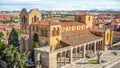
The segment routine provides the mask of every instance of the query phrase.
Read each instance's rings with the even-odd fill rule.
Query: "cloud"
[[[23,0],[25,1],[21,0],[9,0],[11,1],[6,0],[2,0],[0,3],[0,10],[10,9],[12,10],[25,8],[29,9],[33,8],[37,8],[45,10],[47,9],[50,10],[79,10],[84,9],[82,10],[93,9],[120,9],[119,4],[120,4],[120,0]],[[16,9],[13,9],[14,8]]]

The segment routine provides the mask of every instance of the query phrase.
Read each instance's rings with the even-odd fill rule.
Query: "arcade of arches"
[[[78,45],[79,46],[73,46],[75,47],[71,46],[67,47],[56,50],[51,53],[52,52],[48,52],[49,54],[49,55],[54,53],[54,55],[48,57],[56,57],[53,59],[54,58],[47,60],[45,59],[47,58],[42,58],[42,60],[44,60],[46,62],[52,61],[52,64],[48,63],[49,65],[50,66],[44,65],[42,65],[46,63],[42,62],[41,61],[40,57],[41,57],[45,56],[40,52],[39,53],[39,49],[37,53],[37,49],[36,51],[35,62],[40,62],[42,63],[37,63],[36,66],[36,68],[40,68],[40,66],[44,66],[45,68],[49,67],[47,68],[59,68],[63,66],[65,66],[83,58],[89,58],[95,56],[96,56],[97,52],[103,51],[104,50],[104,46],[102,44],[103,39],[100,39],[98,40],[87,43]],[[56,67],[55,65],[56,63]],[[43,55],[40,55],[41,54]],[[38,58],[40,59],[37,59]]]

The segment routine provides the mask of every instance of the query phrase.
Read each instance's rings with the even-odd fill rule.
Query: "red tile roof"
[[[66,32],[62,34],[62,40],[60,41],[64,41],[63,42],[72,46],[78,45],[81,44],[86,43],[100,39],[102,39],[102,37],[97,37],[99,36],[94,35],[90,32],[88,31],[90,30],[84,30],[82,31],[76,31]]]
[[[78,22],[62,22],[61,25],[64,26],[68,26],[79,25],[84,25],[84,23]]]
[[[114,31],[113,34],[115,35],[119,35],[120,37],[120,32],[116,31]]]

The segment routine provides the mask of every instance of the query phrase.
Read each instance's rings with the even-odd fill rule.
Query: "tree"
[[[18,46],[19,45],[18,34],[14,28],[12,28],[12,30],[9,36],[8,43],[9,45],[14,44],[12,45]]]
[[[34,61],[34,48],[38,48],[39,46],[40,45],[36,42],[35,41],[31,50],[31,54],[29,58],[33,61]]]
[[[0,32],[0,37],[4,36],[4,33],[2,32]]]
[[[0,22],[5,23],[10,23],[12,21],[10,20],[3,20]]]
[[[4,46],[2,41],[1,40],[0,38],[0,56],[1,54],[2,49],[3,51],[3,46]]]
[[[16,31],[19,37],[20,33],[21,34],[20,30],[16,30]]]
[[[97,52],[97,62],[98,64],[101,63],[101,57],[102,53],[101,52]]]
[[[28,53],[27,52],[23,53],[19,53],[18,51],[18,47],[16,47],[12,45],[9,45],[5,48],[4,49],[2,52],[2,60],[6,62],[8,66],[8,68],[14,68],[19,67],[20,68],[24,68],[25,65],[28,57]]]

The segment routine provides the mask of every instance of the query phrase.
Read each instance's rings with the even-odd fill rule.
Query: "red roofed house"
[[[11,18],[10,14],[2,13],[0,13],[0,20],[10,20]]]

